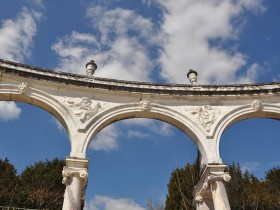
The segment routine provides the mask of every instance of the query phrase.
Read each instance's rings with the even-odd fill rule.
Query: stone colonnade
[[[71,146],[70,154],[66,159],[66,165],[62,173],[63,177],[63,182],[66,186],[63,210],[80,209],[81,203],[84,198],[87,181],[88,169],[88,160],[86,156],[86,150],[95,135],[107,126],[116,121],[131,118],[149,118],[164,121],[178,128],[192,139],[199,149],[201,170],[200,178],[194,189],[194,203],[199,210],[210,209],[222,210],[230,208],[225,188],[224,183],[230,180],[230,175],[224,172],[226,166],[222,161],[219,151],[220,138],[224,130],[231,125],[243,119],[259,117],[266,118],[280,119],[280,83],[275,83],[240,85],[200,85],[196,83],[189,85],[159,84],[124,81],[84,76],[54,71],[3,60],[0,60],[0,101],[19,101],[40,107],[49,112],[59,120],[68,133]]]

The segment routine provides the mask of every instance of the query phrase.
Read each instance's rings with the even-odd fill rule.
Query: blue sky
[[[20,1],[2,0],[0,10],[0,58],[46,68],[81,74],[85,74],[85,64],[93,58],[99,66],[95,76],[118,79],[171,83],[188,83],[186,76],[187,69],[193,68],[198,71],[200,84],[245,83],[278,81],[280,77],[280,39],[280,2],[273,0],[221,0],[217,1],[189,0],[146,0],[131,1],[117,0],[46,1],[40,0],[24,0]],[[134,119],[115,123],[106,128],[96,136],[87,152],[87,156],[90,160],[89,167],[89,179],[86,196],[87,210],[143,210],[147,199],[164,202],[170,173],[176,166],[182,167],[188,162],[193,162],[197,155],[197,149],[193,142],[179,130],[167,124],[152,120]],[[36,107],[21,103],[4,102],[0,103],[0,158],[8,158],[21,172],[27,165],[37,161],[57,157],[64,158],[70,154],[70,145],[66,132],[49,113]],[[261,179],[266,170],[280,165],[279,142],[279,121],[267,119],[250,119],[235,124],[228,128],[222,136],[220,151],[222,159],[225,163],[238,162]]]

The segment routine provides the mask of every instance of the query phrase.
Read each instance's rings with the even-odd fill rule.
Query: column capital
[[[62,183],[67,185],[69,181],[69,178],[73,176],[77,176],[82,179],[86,180],[88,176],[88,174],[87,169],[70,168],[67,168],[65,166],[62,172],[62,174],[63,178]]]
[[[81,179],[84,183],[85,186],[86,184],[86,183],[88,175],[88,159],[84,158],[78,158],[70,157],[66,157],[66,165],[63,169],[62,174],[63,178],[62,183],[68,185],[71,177],[75,176]]]
[[[206,198],[210,198],[212,197],[212,193],[210,187],[211,183],[215,182],[216,181],[226,181],[226,182],[230,181],[231,178],[229,174],[230,173],[224,172],[226,165],[224,164],[210,164],[208,165],[207,165],[201,174],[200,178],[195,187],[193,192],[194,198],[194,203],[199,203],[203,202],[203,199]]]
[[[224,181],[229,182],[231,178],[232,177],[228,174],[230,173],[224,172],[210,172],[206,179],[204,180],[203,185],[203,189],[208,189],[210,184],[215,181]]]

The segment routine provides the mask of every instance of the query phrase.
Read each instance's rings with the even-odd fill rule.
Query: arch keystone
[[[27,82],[23,82],[19,84],[18,87],[18,93],[21,94],[27,94],[30,88],[30,86]]]
[[[144,111],[150,111],[151,109],[151,102],[146,100],[142,100],[144,101],[141,101],[141,110]]]
[[[262,101],[261,101],[257,99],[255,100],[251,103],[252,110],[253,109],[256,113],[258,111],[262,111],[263,109],[263,105]]]

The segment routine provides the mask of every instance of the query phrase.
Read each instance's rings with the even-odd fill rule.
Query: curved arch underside
[[[258,117],[280,119],[280,83],[232,85],[186,85],[180,84],[176,85],[123,81],[100,78],[91,78],[84,76],[54,71],[7,61],[0,59],[0,101],[18,101],[28,103],[42,108],[53,114],[64,126],[68,132],[71,145],[71,151],[70,156],[82,158],[86,157],[86,150],[92,138],[101,130],[113,122],[129,118],[146,118],[157,119],[173,125],[191,137],[200,151],[202,159],[202,164],[215,163],[221,163],[219,151],[219,140],[224,130],[234,123],[244,119]]]

